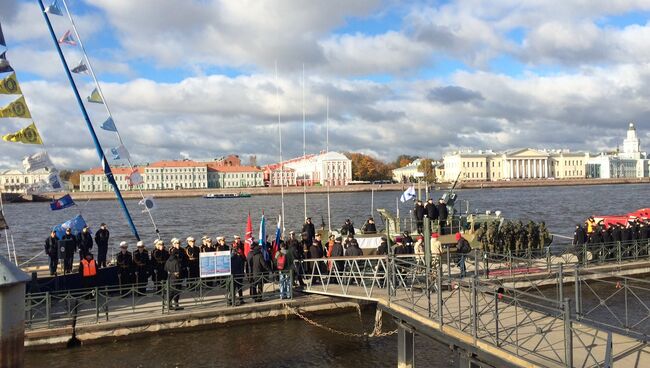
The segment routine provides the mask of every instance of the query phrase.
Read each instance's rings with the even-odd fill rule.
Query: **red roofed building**
[[[94,168],[80,174],[80,191],[85,192],[92,192],[111,191],[112,189],[107,180],[102,168]],[[131,190],[144,189],[146,184],[141,184],[135,187],[131,187],[127,178],[133,171],[127,167],[111,167],[111,170],[114,176],[116,182],[120,190]],[[137,172],[143,175],[144,169],[143,167],[136,167]]]
[[[170,161],[157,161],[144,168],[144,173],[145,189],[152,190],[161,190],[168,189],[172,190],[179,189],[200,189],[208,187],[207,170],[208,163],[188,160],[174,160]]]
[[[257,167],[249,166],[224,166],[217,164],[208,164],[208,186],[211,188],[231,188],[254,187],[259,187],[264,186],[264,182],[263,171]]]

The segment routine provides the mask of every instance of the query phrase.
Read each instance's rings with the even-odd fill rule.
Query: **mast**
[[[306,162],[306,130],[305,107],[305,68],[303,62],[302,75],[302,107],[303,129],[303,162]],[[303,186],[304,208],[304,218],[307,219],[307,207],[306,184],[306,170],[303,173]]]
[[[279,141],[280,163],[280,171],[281,193],[281,218],[282,234],[284,234],[285,226],[285,217],[284,194],[284,177],[282,147],[282,138],[281,119],[281,115],[279,93],[278,73],[277,60],[275,62],[275,73],[276,95],[277,109],[278,127]]]
[[[93,126],[87,111],[84,105],[75,82],[70,72],[69,67],[58,42],[48,15],[45,11],[45,8],[42,0],[39,0],[39,4],[56,49],[62,63],[76,99],[94,143],[98,155],[108,182],[111,184],[125,216],[130,226],[132,233],[139,242],[140,237],[119,189],[100,143]]]
[[[11,251],[9,242],[8,231],[6,226],[5,225],[4,233],[6,241],[7,250],[8,254],[8,259],[11,263]],[[5,221],[6,223],[6,216],[4,216],[4,209],[2,197],[2,193],[0,191],[0,214]],[[13,261],[17,264],[17,259]]]
[[[330,193],[331,177],[328,176],[326,185],[327,191],[327,203],[328,225],[328,233],[331,234],[331,220],[330,197]],[[329,153],[329,99],[327,96],[326,101],[326,154]]]

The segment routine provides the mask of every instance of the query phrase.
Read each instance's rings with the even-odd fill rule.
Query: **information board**
[[[200,260],[200,278],[231,275],[231,262],[230,264],[231,257],[229,251],[220,251],[218,252],[204,252],[200,253],[199,262]]]

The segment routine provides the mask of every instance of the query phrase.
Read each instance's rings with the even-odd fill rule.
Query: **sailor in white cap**
[[[224,237],[222,236],[218,237],[217,238],[217,247],[216,245],[217,251],[228,251],[229,249]]]
[[[197,246],[195,246],[195,240],[192,236],[186,237],[187,246],[185,247],[185,251],[188,257],[189,278],[199,278],[199,258],[200,248]]]
[[[234,235],[234,239],[235,239],[232,245],[233,250],[234,249],[238,249],[238,253],[239,252],[243,254],[244,249],[244,245],[239,235]]]
[[[170,256],[175,254],[178,258],[179,263],[181,267],[180,276],[181,278],[185,278],[187,274],[186,270],[188,257],[184,249],[180,247],[180,240],[177,238],[171,238],[172,247],[169,252]]]
[[[139,292],[144,294],[146,291],[146,286],[148,282],[149,274],[149,267],[150,261],[149,252],[145,248],[143,241],[138,241],[136,245],[137,249],[133,254],[133,259],[136,269],[135,267],[136,274],[135,274],[139,288]]]
[[[120,285],[124,285],[133,283],[132,273],[133,271],[133,258],[131,253],[127,249],[128,245],[124,240],[120,244],[120,251],[117,256],[118,276],[119,281]]]
[[[205,242],[204,244],[201,248],[201,252],[213,252],[215,251],[215,247],[213,247],[212,240],[211,238],[206,236]]]
[[[153,280],[156,284],[157,291],[161,289],[161,283],[167,281],[167,274],[164,268],[165,264],[169,257],[169,252],[164,248],[164,243],[161,239],[157,239],[154,243],[155,247],[151,254],[151,258],[153,266]]]

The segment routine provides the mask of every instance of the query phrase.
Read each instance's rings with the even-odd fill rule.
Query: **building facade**
[[[338,186],[345,185],[352,180],[352,167],[351,160],[341,153],[335,152],[329,152],[316,155],[308,155],[264,167],[265,177],[265,182],[271,186],[275,186],[280,185],[280,167],[283,167],[285,179],[285,184],[301,186],[303,185],[310,186],[318,184],[323,185]]]
[[[623,144],[623,148],[622,152],[610,153],[602,153],[589,159],[587,165],[587,175],[591,178],[640,178],[649,176],[649,161],[646,152],[640,151],[640,140],[637,135],[636,129],[633,123],[630,123]]]
[[[44,169],[28,173],[14,169],[10,169],[0,173],[0,191],[11,193],[24,193],[29,186],[43,180],[47,181],[49,172]]]
[[[112,188],[108,182],[102,168],[94,168],[80,174],[80,186],[79,190],[83,192],[92,192],[111,191]],[[143,184],[131,187],[127,178],[131,174],[132,170],[127,167],[112,167],[111,170],[119,189],[124,191],[145,189],[145,185]],[[142,175],[143,173],[143,168],[139,167],[135,169]]]
[[[257,167],[247,166],[228,166],[208,165],[208,188],[236,188],[259,187],[264,186],[264,178],[263,171]]]

